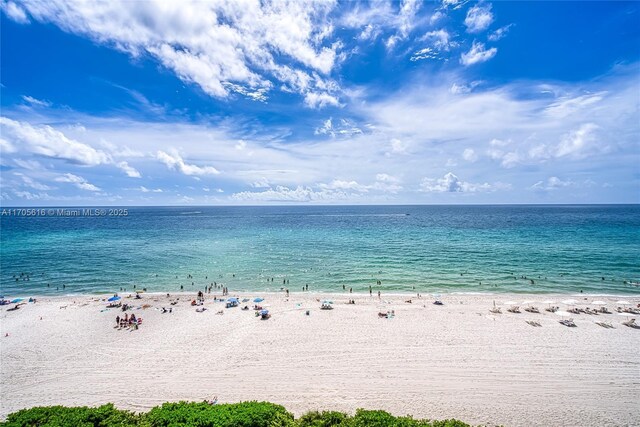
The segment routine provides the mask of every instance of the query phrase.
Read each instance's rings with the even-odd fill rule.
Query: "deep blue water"
[[[90,293],[146,288],[150,291],[196,290],[215,281],[234,290],[279,290],[287,279],[289,290],[296,291],[309,284],[309,290],[329,292],[352,288],[354,292],[382,291],[405,292],[536,292],[640,294],[640,288],[623,282],[640,280],[640,206],[344,206],[230,207],[128,207],[128,216],[78,217],[49,216],[33,217],[6,215],[0,217],[0,294],[11,295]]]

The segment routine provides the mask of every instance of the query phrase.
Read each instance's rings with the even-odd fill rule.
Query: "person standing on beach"
[[[378,296],[379,300],[381,297],[381,293],[382,292],[378,291]]]

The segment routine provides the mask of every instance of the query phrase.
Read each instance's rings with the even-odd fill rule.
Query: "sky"
[[[168,1],[0,0],[0,203],[4,206],[354,204],[640,203],[640,2],[467,1],[463,0],[376,2],[340,1]]]

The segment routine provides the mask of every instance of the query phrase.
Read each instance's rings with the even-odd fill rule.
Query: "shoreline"
[[[523,292],[467,292],[463,291],[455,292],[439,292],[419,293],[425,300],[437,295],[441,297],[454,296],[492,296],[496,297],[514,295],[512,296],[547,297],[559,296],[566,297],[599,297],[622,298],[640,298],[640,287],[637,293],[624,294],[616,293],[543,292],[539,293]],[[27,294],[4,294],[4,298],[26,298],[33,297],[39,299],[48,300],[68,298],[101,297],[108,297],[117,294],[121,296],[134,296],[137,291],[114,291],[116,292],[78,293],[71,293],[62,295],[40,294],[35,293]],[[357,297],[370,296],[368,292],[349,292],[299,291],[290,291],[290,296],[326,295],[338,297],[359,296]],[[237,296],[269,295],[276,296],[286,296],[284,291],[236,291],[230,290],[228,297]],[[142,295],[157,296],[166,296],[166,294],[184,296],[197,294],[198,290],[184,291],[172,292],[150,292],[146,291],[138,292]],[[398,297],[415,297],[417,292],[383,292],[381,296]],[[221,296],[221,290],[217,292],[205,293],[205,296]],[[371,296],[377,298],[377,291]]]
[[[291,294],[258,292],[228,294],[244,298],[262,297],[272,317],[264,322],[251,310],[245,311],[213,301],[214,294],[205,294],[204,313],[189,304],[196,293],[145,293],[140,300],[123,293],[121,302],[132,305],[132,313],[144,319],[138,329],[116,329],[115,318],[125,313],[120,309],[106,308],[108,294],[70,297],[43,297],[14,311],[0,310],[1,419],[19,409],[42,405],[93,406],[109,402],[124,410],[143,411],[167,401],[200,401],[217,395],[221,403],[255,400],[279,403],[298,416],[310,410],[334,410],[352,413],[358,408],[385,410],[393,414],[435,419],[456,418],[472,424],[516,426],[547,425],[634,425],[640,420],[638,374],[640,367],[640,330],[621,325],[623,321],[640,316],[614,313],[617,297],[599,297],[613,313],[600,315],[572,314],[578,327],[568,328],[558,322],[568,316],[544,311],[547,298],[566,310],[561,300],[575,299],[577,308],[590,304],[597,298],[582,293],[581,298],[558,294],[442,295],[444,306],[434,306],[430,295],[420,299],[404,294],[399,295],[335,294],[308,292]],[[538,300],[539,314],[506,312],[512,302],[524,309],[526,300]],[[332,298],[334,310],[320,310],[320,300]],[[630,308],[640,304],[640,296],[623,298]],[[504,314],[490,314],[494,299]],[[394,310],[392,318],[380,318],[378,313]],[[597,321],[610,323],[614,328],[598,327]],[[526,323],[535,320],[540,328]],[[160,311],[172,307],[172,313]]]

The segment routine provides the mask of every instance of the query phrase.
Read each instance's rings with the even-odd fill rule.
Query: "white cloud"
[[[420,38],[420,40],[430,42],[431,46],[439,50],[444,51],[448,51],[451,47],[455,47],[457,44],[451,41],[451,36],[449,32],[444,29],[440,29],[438,30],[430,31]]]
[[[506,36],[513,24],[509,24],[509,25],[504,26],[496,30],[488,36],[488,40],[494,42],[498,41]]]
[[[497,48],[493,47],[489,49],[486,49],[485,45],[482,43],[474,41],[470,50],[467,52],[461,54],[460,63],[466,66],[473,65],[479,63],[485,62],[489,60],[494,57],[497,53]]]
[[[441,57],[440,53],[436,49],[428,47],[415,51],[410,58],[411,61],[417,61],[427,59],[440,59]]]
[[[429,46],[421,49],[414,52],[410,59],[411,61],[415,61],[425,59],[440,59],[443,52],[448,52],[450,49],[458,46],[457,42],[451,40],[451,34],[444,29],[441,29],[428,32],[418,40],[429,42]]]
[[[353,190],[359,192],[367,192],[369,188],[367,186],[359,184],[358,182],[354,181],[337,180],[333,180],[328,184],[319,184],[318,187],[323,189],[334,190]]]
[[[327,106],[340,106],[340,103],[337,97],[333,96],[328,93],[319,92],[321,93],[311,92],[307,92],[304,97],[304,102],[308,107],[313,108],[323,108]]]
[[[47,157],[63,159],[73,163],[90,166],[110,163],[111,159],[107,154],[88,145],[67,137],[61,132],[47,125],[35,127],[28,123],[16,121],[5,117],[0,117],[0,126],[3,130],[3,136],[20,143],[28,145],[31,152]]]
[[[478,157],[474,150],[471,148],[466,148],[463,152],[462,156],[464,160],[468,161],[469,162],[473,162],[477,161]]]
[[[15,146],[5,139],[0,137],[0,152],[2,152],[6,154],[13,153],[17,152],[17,148]]]
[[[545,113],[551,117],[562,119],[574,114],[581,114],[586,109],[590,108],[599,103],[604,99],[607,94],[604,90],[597,93],[574,96],[562,96],[555,100],[545,109]]]
[[[35,190],[44,191],[53,190],[54,188],[41,183],[22,173],[18,172],[14,172],[14,175],[19,177],[27,187],[28,187]]]
[[[596,133],[599,128],[598,126],[592,123],[587,123],[582,125],[577,129],[570,132],[563,137],[560,142],[555,148],[554,153],[556,157],[562,157],[566,156],[577,157],[581,157],[598,152],[605,151],[609,148],[604,144],[597,140]]]
[[[13,159],[14,163],[21,168],[29,170],[38,170],[43,168],[41,164],[37,161],[33,160]]]
[[[232,200],[240,201],[261,202],[324,202],[345,200],[350,197],[346,192],[339,190],[332,190],[328,189],[320,190],[313,190],[312,188],[304,186],[298,186],[294,188],[290,188],[285,186],[278,186],[261,192],[253,192],[247,191],[235,193],[230,196]]]
[[[474,192],[491,191],[501,186],[493,186],[487,183],[479,184],[475,184],[462,181],[457,176],[450,172],[438,179],[426,178],[422,180],[420,188],[424,192],[434,192],[438,193],[451,192]]]
[[[392,138],[390,141],[391,149],[391,153],[396,154],[402,154],[406,153],[409,146],[410,145],[406,142],[401,141],[401,140],[396,138]]]
[[[88,182],[85,178],[70,173],[66,173],[55,178],[56,182],[68,183],[72,183],[78,188],[89,191],[96,192],[102,191],[98,187]]]
[[[491,12],[491,4],[483,4],[481,3],[470,8],[467,13],[464,23],[469,33],[477,33],[486,30],[493,21],[493,15]]]
[[[532,185],[530,189],[541,190],[554,190],[560,188],[567,187],[573,185],[573,182],[569,181],[564,181],[554,176],[547,179],[546,183],[543,181],[539,181]]]
[[[216,175],[220,173],[217,169],[211,166],[200,166],[185,163],[182,157],[176,152],[169,154],[163,151],[157,151],[157,158],[164,163],[169,169],[176,170],[186,175],[204,176],[205,175]]]
[[[138,1],[116,0],[97,3],[78,0],[50,0],[45,2],[27,2],[22,5],[34,20],[53,23],[65,31],[89,37],[95,41],[128,53],[134,57],[148,53],[186,82],[195,83],[211,96],[223,98],[234,92],[261,101],[266,99],[268,91],[275,87],[271,80],[281,80],[281,66],[278,62],[286,63],[295,72],[308,68],[324,75],[314,80],[318,85],[331,80],[327,76],[335,67],[341,45],[333,40],[333,25],[328,17],[336,3],[332,1],[325,2],[275,1],[216,2],[192,1],[170,2],[159,0]],[[27,19],[23,10],[12,2],[3,3],[3,8],[9,17],[23,23]],[[322,99],[308,100],[307,105],[336,105],[335,95],[325,93]],[[312,88],[305,89],[299,88],[299,93],[305,97]]]
[[[129,165],[127,161],[123,161],[116,164],[116,165],[119,169],[123,170],[128,177],[136,178],[140,178],[141,176],[140,172],[134,168]]]
[[[146,193],[161,193],[164,191],[160,188],[152,189],[147,188],[143,186],[140,186],[139,189],[141,192]]]
[[[40,107],[49,107],[52,105],[49,101],[41,100],[35,98],[30,96],[24,95],[22,97],[23,100],[32,105]]]
[[[341,119],[338,123],[334,125],[332,118],[330,118],[324,121],[322,126],[315,129],[314,134],[317,135],[329,135],[332,137],[341,136],[345,137],[349,137],[356,134],[363,134],[362,130],[355,125],[352,121],[345,119]]]
[[[24,9],[15,3],[11,1],[0,1],[0,9],[7,14],[9,18],[10,18],[16,22],[22,24],[26,24],[30,22]]]
[[[478,86],[483,83],[480,81],[473,81],[467,84],[463,84],[453,83],[449,89],[450,93],[455,94],[465,94],[470,93]]]

